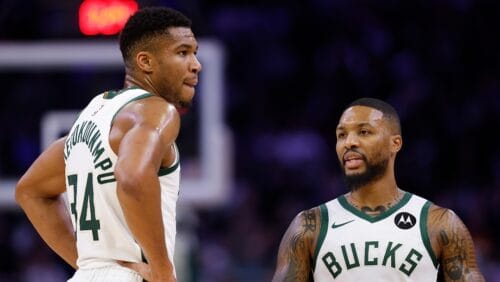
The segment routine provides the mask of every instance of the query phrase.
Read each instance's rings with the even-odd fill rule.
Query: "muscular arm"
[[[165,241],[165,235],[161,209],[161,195],[159,179],[157,174],[164,158],[168,155],[177,136],[180,125],[180,119],[175,109],[157,97],[153,97],[126,107],[116,118],[113,128],[124,133],[119,144],[118,153],[118,159],[115,170],[115,174],[117,181],[117,194],[128,225],[148,261],[154,281],[173,281],[173,267],[169,259]]]
[[[473,241],[467,228],[457,215],[451,210],[433,205],[429,211],[429,234],[434,251],[442,269],[442,274],[444,281],[485,281],[477,265]]]
[[[31,222],[44,241],[61,257],[75,269],[77,256],[76,242],[70,217],[64,200],[62,194],[66,189],[65,180],[64,147],[64,137],[53,143],[48,149],[41,154],[17,183],[15,192],[16,200],[24,211]]]
[[[290,281],[298,282],[305,281],[312,281],[312,260],[318,234],[320,227],[320,221],[319,208],[315,208],[299,213],[294,219],[288,228],[282,239],[279,249],[276,270],[273,278],[273,282]]]

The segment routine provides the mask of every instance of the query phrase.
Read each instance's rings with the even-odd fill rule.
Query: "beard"
[[[384,174],[387,168],[389,159],[381,159],[380,161],[371,163],[367,161],[366,157],[363,155],[363,159],[366,164],[366,169],[364,172],[350,175],[347,175],[344,166],[342,171],[344,177],[344,181],[347,187],[352,191],[354,191],[368,184],[381,178]]]

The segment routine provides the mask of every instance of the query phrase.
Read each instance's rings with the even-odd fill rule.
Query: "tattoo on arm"
[[[304,223],[303,225],[304,229],[304,233],[309,232],[307,231],[314,232],[316,229],[316,216],[313,210],[308,210],[304,212],[303,211],[302,215]]]
[[[465,240],[458,237],[456,230],[452,230],[448,235],[446,231],[442,230],[440,232],[440,237],[442,245],[450,250],[451,255],[443,259],[443,268],[446,274],[449,278],[453,280],[457,280],[461,279],[464,273],[464,263],[467,257],[465,250]],[[448,237],[451,236],[451,238]]]
[[[312,209],[300,213],[291,224],[285,234],[280,245],[278,257],[278,263],[273,281],[310,281],[311,277],[311,267],[312,265],[311,250],[315,234],[318,229],[317,224],[318,221],[316,212]]]
[[[441,262],[441,266],[443,271],[444,281],[485,281],[477,265],[473,241],[466,227],[456,214],[450,210],[441,208],[435,212],[439,213],[436,218],[441,223],[437,233],[437,237],[442,249]]]
[[[440,233],[440,239],[443,246],[445,246],[449,244],[449,240],[447,235],[445,231],[443,230],[441,230]]]

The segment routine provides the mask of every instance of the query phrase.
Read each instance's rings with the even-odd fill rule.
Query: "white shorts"
[[[97,268],[85,269],[80,269],[76,271],[72,278],[69,279],[68,282],[142,282],[143,278],[136,272],[128,268],[115,265],[117,266],[109,266]]]

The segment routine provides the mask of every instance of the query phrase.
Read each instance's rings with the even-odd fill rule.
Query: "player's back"
[[[112,91],[96,96],[82,112],[73,126],[67,138],[65,147],[66,177],[68,204],[76,234],[78,254],[78,266],[83,269],[100,267],[115,264],[117,260],[138,262],[142,260],[142,253],[140,247],[135,241],[126,223],[116,192],[116,180],[114,176],[114,170],[117,158],[109,143],[109,135],[114,117],[124,106],[133,101],[148,97],[152,95],[141,89],[126,89],[121,91]],[[159,171],[159,176],[162,192],[162,211],[164,220],[166,241],[169,255],[172,256],[175,237],[175,203],[177,199],[179,179],[178,155],[173,167]]]

